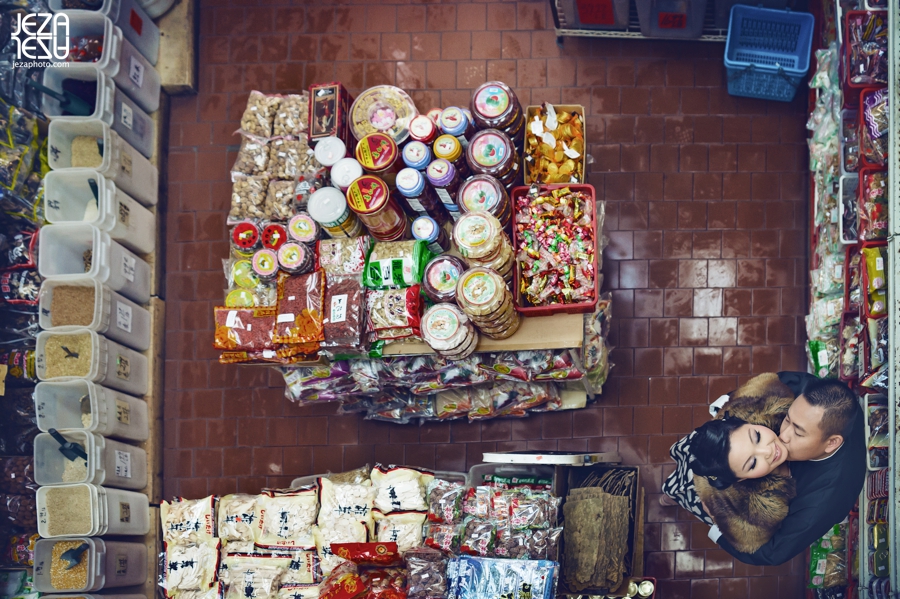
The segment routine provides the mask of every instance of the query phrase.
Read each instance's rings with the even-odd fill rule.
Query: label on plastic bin
[[[130,58],[129,79],[139,88],[143,87],[142,86],[144,75],[144,66],[132,55]]]
[[[116,301],[116,323],[117,327],[129,333],[132,333],[132,308],[124,303]]]
[[[122,275],[129,281],[133,283],[135,279],[136,259],[134,256],[127,254],[123,254],[122,269]]]
[[[130,13],[129,24],[131,27],[139,36],[142,35],[143,20],[133,8]]]
[[[118,202],[118,209],[119,221],[126,226],[126,228],[130,227],[130,207],[122,202]]]
[[[129,404],[124,401],[116,399],[116,417],[117,421],[123,424],[128,425],[130,424],[130,408]]]
[[[128,558],[127,554],[117,554],[116,559],[116,576],[123,576],[127,574],[128,570]]]
[[[115,450],[115,473],[117,477],[132,478],[131,459],[131,453]]]
[[[121,123],[131,130],[133,127],[133,111],[130,106],[123,102],[122,104],[121,117]]]
[[[118,378],[125,380],[129,380],[130,376],[130,363],[128,359],[124,356],[118,355],[116,359],[116,374]]]
[[[119,523],[127,523],[131,522],[130,511],[130,503],[124,502],[119,502]]]
[[[660,12],[658,15],[658,27],[661,29],[687,29],[687,14],[683,13],[667,12]]]
[[[123,148],[121,152],[120,159],[120,167],[121,171],[130,177],[132,174],[132,157],[131,152]]]
[[[577,13],[579,21],[583,24],[592,25],[614,25],[615,21],[612,0],[576,0]]]

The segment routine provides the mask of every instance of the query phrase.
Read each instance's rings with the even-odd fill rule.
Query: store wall
[[[676,508],[661,508],[657,501],[662,478],[669,473],[669,445],[707,419],[707,403],[755,373],[806,368],[802,342],[806,300],[807,240],[806,100],[803,93],[791,105],[732,98],[726,92],[721,43],[568,39],[558,46],[546,2],[404,5],[376,2],[345,6],[292,5],[278,1],[202,0],[199,95],[172,99],[168,187],[165,469],[165,494],[195,497],[287,485],[294,477],[384,462],[460,471],[480,461],[483,451],[525,449],[615,451],[629,464],[640,464],[647,492],[645,541],[647,574],[660,578],[661,597],[801,597],[803,559],[781,567],[751,568],[735,562],[706,539],[706,527]],[[513,85],[523,103],[560,102],[585,105],[592,166],[589,180],[606,203],[605,289],[614,293],[612,374],[601,398],[587,409],[515,420],[399,426],[336,415],[334,406],[298,407],[284,399],[280,375],[269,368],[218,365],[212,346],[212,308],[222,302],[224,283],[221,261],[228,253],[225,220],[230,198],[229,170],[237,150],[236,130],[249,91],[296,92],[315,82],[342,81],[354,93],[376,84],[394,84],[409,90],[421,109],[467,103],[474,85],[495,78]]]

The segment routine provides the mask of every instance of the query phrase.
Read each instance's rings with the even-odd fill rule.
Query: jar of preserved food
[[[441,254],[450,250],[450,242],[447,233],[435,220],[428,216],[420,216],[413,221],[412,226],[412,234],[414,239],[425,241],[428,245],[429,250],[434,254]]]
[[[290,220],[288,226],[288,236],[295,242],[307,244],[313,244],[319,238],[319,226],[309,214],[304,213],[300,213],[293,216]]]
[[[460,277],[468,268],[464,261],[457,257],[452,255],[443,254],[435,257],[426,265],[423,275],[423,288],[427,296],[434,302],[456,302],[457,283]]]
[[[432,143],[439,134],[436,124],[429,116],[423,115],[418,115],[410,122],[409,129],[409,136],[411,140],[420,142],[427,145]]]
[[[434,123],[436,127],[440,127],[440,116],[444,109],[438,108],[431,108],[425,115]]]
[[[333,186],[345,192],[352,182],[364,174],[363,168],[355,158],[348,157],[340,160],[331,168],[331,181]]]
[[[261,247],[261,238],[259,228],[253,223],[249,221],[245,221],[236,224],[231,231],[231,242],[233,253],[237,258],[250,258],[256,250]]]
[[[313,265],[313,252],[305,245],[301,243],[290,242],[283,245],[277,252],[278,263],[283,270],[291,274],[299,274],[307,272],[311,270]]]
[[[446,209],[429,183],[421,172],[412,168],[405,168],[397,175],[396,184],[397,191],[415,215],[426,215],[431,217],[441,226],[450,220]]]
[[[460,107],[451,106],[443,110],[440,117],[439,125],[443,133],[456,137],[464,147],[467,145],[475,131],[474,127]]]
[[[464,150],[458,139],[451,135],[445,134],[438,137],[434,143],[434,157],[437,159],[444,159],[453,164],[462,179],[468,178],[471,174],[468,167]]]
[[[475,134],[467,150],[467,160],[473,174],[483,174],[495,177],[508,190],[515,182],[519,174],[518,155],[509,137],[501,131],[490,129],[486,129]]]
[[[491,81],[483,84],[477,88],[473,94],[470,107],[475,124],[479,129],[505,129],[514,124],[516,120],[524,116],[518,99],[512,89],[504,83],[497,81]]]
[[[432,152],[429,146],[422,142],[416,141],[410,141],[404,147],[402,153],[403,160],[406,166],[421,171],[425,170],[432,160]]]
[[[340,190],[332,187],[324,187],[314,192],[310,197],[308,203],[308,210],[310,215],[325,231],[332,238],[350,237],[357,237],[363,234],[363,226],[353,211],[350,210],[345,196]]]
[[[347,152],[345,143],[337,137],[331,136],[319,140],[315,147],[314,154],[317,161],[324,167],[328,168],[332,167],[340,160],[346,157]]]
[[[391,194],[387,184],[381,178],[371,175],[364,175],[351,184],[347,192],[347,202],[349,207],[359,218],[375,239],[382,241],[390,241],[397,240],[408,228],[408,221],[406,216],[395,199]]]
[[[462,183],[457,196],[457,203],[463,213],[483,210],[495,216],[500,222],[503,229],[509,231],[511,222],[512,206],[506,189],[494,177],[487,175],[475,175]]]
[[[397,144],[389,135],[382,133],[372,133],[360,140],[356,149],[356,158],[367,173],[377,176],[385,181],[390,185],[393,185],[397,172],[402,169],[402,162]]]
[[[434,188],[440,200],[451,215],[459,212],[459,208],[456,204],[455,200],[461,183],[461,178],[453,165],[448,161],[444,159],[436,159],[427,168],[426,173],[429,181]]]

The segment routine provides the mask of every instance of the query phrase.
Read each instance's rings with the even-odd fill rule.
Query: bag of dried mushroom
[[[264,94],[255,90],[250,93],[245,110],[241,119],[240,132],[263,138],[273,137],[273,123],[281,101],[281,96]]]

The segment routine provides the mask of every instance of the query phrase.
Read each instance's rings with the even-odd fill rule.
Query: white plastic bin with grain
[[[154,147],[154,128],[152,120],[147,113],[125,94],[118,90],[112,79],[90,63],[71,63],[65,68],[46,68],[43,74],[43,85],[58,93],[63,92],[63,81],[69,79],[96,83],[96,99],[93,113],[86,116],[65,115],[59,101],[45,94],[42,100],[42,112],[51,119],[76,120],[99,119],[111,126],[126,141],[147,158],[151,158]]]
[[[77,120],[55,119],[50,122],[48,130],[48,156],[50,169],[57,170],[79,167],[93,168],[108,179],[112,180],[119,189],[123,190],[145,206],[157,205],[159,184],[158,169],[148,159],[138,152],[106,123],[99,119]],[[99,163],[94,162],[77,162],[88,160],[94,157],[74,156],[73,147],[76,138],[96,138],[101,159]]]
[[[34,588],[44,596],[71,599],[89,599],[93,597],[107,599],[134,599],[145,595],[106,594],[94,596],[80,593],[80,591],[98,591],[102,589],[129,586],[143,584],[147,577],[147,547],[141,543],[122,542],[86,537],[68,537],[57,539],[40,539],[35,542],[34,553]],[[82,545],[86,543],[88,547],[83,557],[87,562],[85,582],[82,588],[59,588],[53,584],[54,580],[53,563],[53,548],[58,543],[64,543],[63,547]],[[45,593],[68,593],[78,594],[43,595]]]
[[[69,381],[38,383],[33,392],[38,429],[46,433],[50,428],[74,430],[81,429],[106,436],[140,442],[149,439],[148,405],[142,400],[82,379],[77,379]]]
[[[60,445],[49,432],[36,435],[34,443],[35,481],[38,485],[47,486],[76,483],[88,483],[110,487],[138,490],[145,488],[147,483],[147,456],[143,449],[89,432],[72,430],[58,432],[66,441],[80,445],[87,455],[87,461],[78,457],[74,460],[69,460],[60,450]]]
[[[67,332],[51,331],[40,331],[36,341],[35,360],[37,376],[41,381],[54,380],[70,380],[81,378],[105,385],[126,393],[143,396],[147,393],[149,369],[147,357],[120,344],[111,341],[89,329],[82,328]],[[61,345],[64,341],[72,345],[79,344],[74,348]],[[88,351],[90,355],[81,355]]]
[[[137,0],[103,0],[102,5],[97,12],[106,16],[117,26],[122,30],[124,36],[147,58],[151,65],[156,65],[158,60],[160,40],[160,32],[158,27]],[[49,0],[49,8],[55,12],[72,12],[64,6],[66,0]]]
[[[39,274],[46,280],[52,278],[62,281],[80,280],[86,277],[96,280],[139,304],[146,304],[150,298],[150,267],[148,263],[120,244],[112,240],[107,233],[92,225],[86,224],[58,224],[41,227],[39,234],[40,251],[38,257]]]
[[[66,485],[38,487],[36,494],[36,504],[38,515],[38,532],[42,538],[55,538],[68,536],[145,535],[150,531],[150,517],[148,497],[142,493],[82,483]]]
[[[44,207],[46,220],[53,224],[66,223],[91,223],[109,234],[111,238],[138,254],[148,254],[154,251],[156,238],[156,216],[123,191],[117,189],[113,182],[91,169],[79,168],[48,172],[44,180]],[[97,190],[96,198],[90,182]]]
[[[102,334],[109,339],[139,351],[146,351],[150,346],[151,320],[149,311],[95,280],[84,277],[76,280],[48,279],[42,283],[39,299],[39,323],[42,330],[68,331],[80,328],[87,328]],[[86,302],[91,295],[94,299],[92,304],[72,305],[80,301]],[[60,292],[56,292],[57,288],[62,288]]]
[[[68,17],[68,35],[70,40],[86,36],[102,38],[102,48],[99,60],[91,63],[104,73],[113,79],[118,89],[124,92],[142,108],[150,114],[159,108],[161,87],[159,74],[148,60],[128,40],[124,39],[122,30],[103,14],[95,11],[85,10],[68,10],[64,12]],[[56,28],[55,33],[62,36],[65,32],[56,32],[65,27],[58,21],[53,21]],[[72,51],[67,59],[71,62]]]

